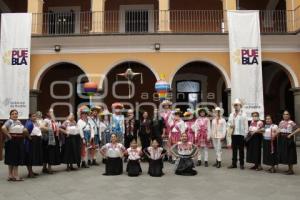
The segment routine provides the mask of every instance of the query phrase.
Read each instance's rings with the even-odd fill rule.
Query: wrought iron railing
[[[72,35],[76,34],[80,35],[97,34],[141,34],[164,33],[171,33],[178,34],[182,33],[189,34],[221,34],[226,32],[226,11],[220,10],[175,10],[167,11],[145,10],[132,10],[128,11],[115,11],[93,12],[88,11],[80,12],[67,12],[62,13],[56,12],[37,14],[33,14],[33,34],[45,36],[62,35]],[[261,31],[263,33],[280,34],[291,33],[295,31],[295,27],[300,27],[300,7],[293,11],[279,10],[264,10],[260,11]]]

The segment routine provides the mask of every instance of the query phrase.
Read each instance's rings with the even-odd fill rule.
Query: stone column
[[[222,0],[223,4],[223,23],[224,23],[222,28],[224,28],[224,32],[227,32],[228,31],[227,20],[227,11],[230,10],[235,10],[237,9],[236,0]]]
[[[30,113],[34,113],[38,111],[37,108],[38,110],[37,106],[38,100],[38,96],[40,93],[40,91],[38,90],[30,90]]]
[[[105,1],[107,0],[92,0],[91,3],[92,21],[92,33],[102,33],[104,32],[104,28],[105,22],[104,24],[105,16]]]
[[[159,32],[169,32],[170,30],[170,0],[159,0]]]
[[[44,1],[42,0],[28,0],[27,8],[27,12],[30,13],[32,13],[32,34],[38,34],[36,35],[42,34],[43,30],[43,7]]]
[[[228,103],[227,107],[228,111],[228,117],[230,114],[232,109],[231,100],[231,88],[228,88],[224,91],[227,92],[227,96],[228,100],[227,98]]]
[[[286,0],[286,17],[287,23],[286,21],[287,26],[287,30],[288,32],[292,32],[296,31],[300,29],[300,0]]]

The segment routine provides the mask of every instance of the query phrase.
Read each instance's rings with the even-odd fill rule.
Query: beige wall
[[[230,77],[230,69],[228,52],[212,53],[205,53],[201,52],[202,53],[128,53],[110,53],[88,54],[62,54],[40,55],[32,55],[31,60],[30,85],[30,89],[39,89],[35,87],[42,72],[55,63],[66,61],[73,63],[81,67],[83,71],[88,74],[106,74],[111,68],[124,61],[137,61],[151,68],[154,73],[157,77],[161,74],[165,74],[167,80],[171,82],[174,75],[179,68],[185,64],[192,61],[206,61],[218,66],[221,71],[223,70],[224,79]],[[293,72],[296,79],[300,80],[300,53],[263,53],[263,60],[274,61],[279,63],[290,69],[292,71],[291,80]]]

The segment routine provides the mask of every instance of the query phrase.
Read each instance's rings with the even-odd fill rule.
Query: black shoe
[[[256,170],[257,168],[257,166],[255,165],[250,168],[252,170]]]
[[[208,163],[209,162],[205,161],[205,167],[208,167]]]
[[[203,165],[202,164],[201,160],[198,160],[196,165],[199,166]]]
[[[69,166],[67,166],[66,170],[67,172],[71,171],[71,167]]]
[[[82,168],[89,168],[89,167],[84,160],[83,162],[82,160],[81,167]]]
[[[99,166],[99,165],[96,161],[96,159],[93,159],[92,164],[94,166]]]
[[[240,169],[243,170],[245,169],[244,165],[240,165]]]
[[[295,174],[293,170],[288,170],[286,173],[286,175],[294,175]]]
[[[166,155],[163,160],[164,161],[168,161],[168,157]]]
[[[172,157],[172,156],[169,156],[168,160],[171,164],[173,160]]]
[[[70,167],[71,171],[76,171],[77,169],[72,166]]]
[[[91,166],[92,164],[91,160],[88,160],[88,165]]]
[[[44,173],[48,174],[48,169],[47,168],[43,168],[42,171],[42,173]]]
[[[221,161],[218,161],[218,163],[216,167],[219,168],[221,168]]]
[[[33,173],[34,176],[39,176],[39,174],[34,172]]]
[[[258,166],[256,169],[256,171],[262,171],[263,170],[262,166]]]
[[[229,169],[233,169],[237,168],[237,165],[231,165],[227,168]]]

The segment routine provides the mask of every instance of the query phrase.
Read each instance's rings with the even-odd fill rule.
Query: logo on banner
[[[259,65],[259,61],[258,63],[259,57],[259,52],[258,48],[240,48],[242,49],[238,49],[233,52],[233,59],[236,64],[243,65]]]
[[[24,65],[27,66],[28,64],[29,55],[29,51],[28,48],[15,48],[10,51],[6,51],[3,55],[3,60],[5,64],[15,66],[20,66]]]

